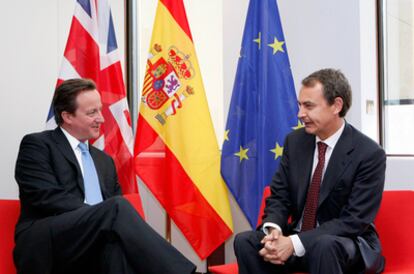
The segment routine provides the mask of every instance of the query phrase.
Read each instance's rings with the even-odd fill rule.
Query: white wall
[[[58,32],[57,17],[58,5],[53,0],[45,2],[45,6],[41,6],[34,2],[25,3],[17,1],[8,2],[7,5],[2,5],[4,14],[0,17],[2,43],[0,43],[0,50],[2,54],[2,61],[0,67],[0,118],[1,140],[0,145],[1,157],[0,172],[1,176],[0,193],[0,198],[17,198],[17,188],[13,177],[14,163],[17,153],[19,141],[24,134],[31,131],[40,130],[43,124],[39,122],[45,120],[50,99],[51,90],[56,79],[57,63],[58,39],[51,39],[51,37],[40,37],[44,33],[49,33],[55,36]],[[51,15],[45,16],[45,10]]]

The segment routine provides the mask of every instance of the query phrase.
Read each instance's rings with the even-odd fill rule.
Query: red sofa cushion
[[[383,249],[383,253],[386,259],[385,273],[414,273],[414,252],[413,254],[414,240],[411,231],[414,227],[414,191],[384,191],[381,206],[375,222]]]
[[[269,195],[270,197],[270,187],[268,186],[264,188],[262,199],[261,206],[259,210],[258,220],[257,223],[257,227],[259,227],[262,223],[262,218],[264,213],[264,209],[266,204],[266,200]]]
[[[228,263],[230,264],[212,266],[208,267],[209,272],[211,272],[215,274],[237,274],[238,272],[238,267],[237,263]]]
[[[229,264],[213,266],[208,267],[208,269],[211,273],[216,274],[237,274],[238,272],[238,268],[237,263],[231,263]],[[305,273],[291,273],[294,274],[307,274]]]
[[[20,211],[20,204],[18,200],[0,200],[0,274],[15,274],[16,272],[13,261],[12,255],[12,251],[14,247],[14,231]]]

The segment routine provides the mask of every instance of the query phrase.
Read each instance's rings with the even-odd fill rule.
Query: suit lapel
[[[78,161],[70,144],[66,137],[62,131],[58,126],[53,132],[52,135],[56,144],[58,149],[60,150],[62,154],[74,168],[76,170],[78,179],[77,182],[78,185],[81,189],[84,194],[84,192],[83,178],[82,174]]]
[[[351,162],[352,158],[351,153],[353,149],[352,138],[352,129],[350,125],[346,124],[344,131],[336,144],[329,161],[322,183],[320,192],[319,203],[320,206],[328,196],[331,191],[341,177],[346,168]]]
[[[310,178],[312,170],[313,159],[315,147],[315,136],[307,133],[305,141],[301,143],[301,150],[302,156],[300,157],[301,161],[298,165],[299,165],[299,175],[298,198],[297,203],[300,208],[300,212],[303,210],[306,199],[307,192],[308,186],[310,183]]]
[[[100,157],[97,150],[99,150],[90,144],[89,146],[89,150],[95,166],[99,181],[100,186],[101,188],[101,192],[103,196],[104,200],[105,199],[107,195],[105,194],[107,193],[106,188],[104,182],[103,172],[102,172],[105,167],[101,164]]]

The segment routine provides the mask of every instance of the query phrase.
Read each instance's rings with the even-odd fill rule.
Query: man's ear
[[[333,103],[334,109],[334,114],[338,114],[342,111],[343,105],[343,99],[340,97],[336,97],[334,100],[334,105]]]
[[[65,124],[71,124],[72,122],[73,114],[70,113],[66,111],[63,111],[61,114],[62,119]]]

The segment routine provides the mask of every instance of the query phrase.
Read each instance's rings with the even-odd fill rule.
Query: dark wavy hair
[[[88,79],[70,79],[63,82],[56,88],[53,99],[52,103],[54,112],[54,117],[57,125],[63,125],[63,120],[61,115],[64,111],[74,114],[78,106],[77,107],[76,99],[79,94],[84,91],[94,90],[96,89],[96,85],[92,80]]]

